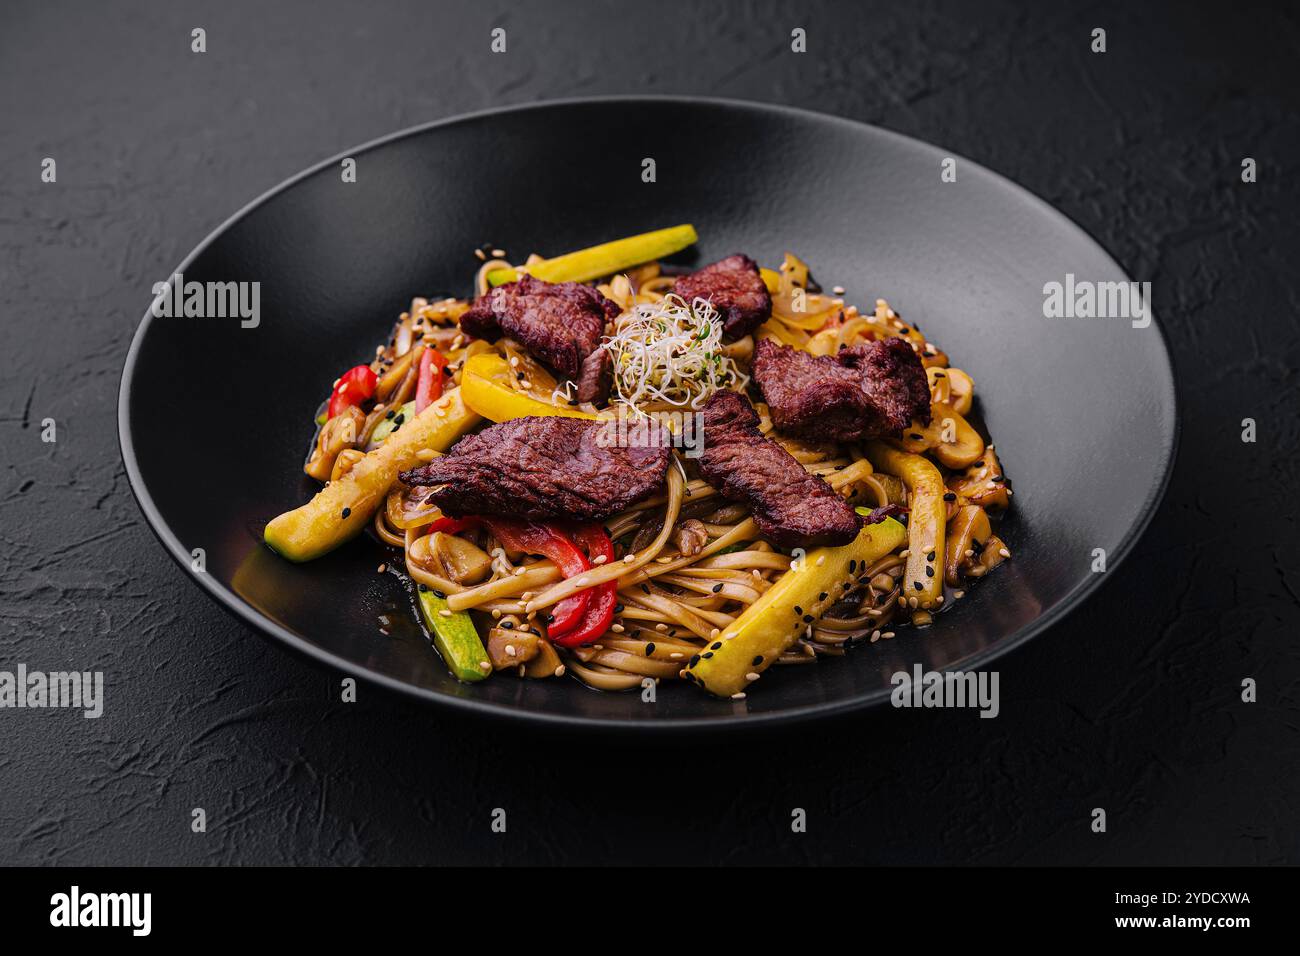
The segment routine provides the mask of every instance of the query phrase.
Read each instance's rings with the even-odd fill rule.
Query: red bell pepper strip
[[[483,516],[481,520],[502,545],[512,550],[545,555],[555,564],[566,578],[573,577],[589,569],[590,565],[586,557],[572,539],[555,524],[530,522],[493,516]],[[561,601],[552,608],[547,630],[552,637],[570,631],[579,624],[591,599],[591,589],[585,589]]]
[[[437,532],[442,532],[452,534],[479,526],[480,522],[477,517],[471,516],[461,519],[444,516],[437,519],[425,528],[425,534],[431,534]]]
[[[376,374],[368,365],[357,365],[340,377],[331,395],[327,412],[328,418],[333,418],[349,407],[358,405],[372,398],[376,390],[377,380]]]
[[[435,348],[427,346],[421,357],[418,373],[415,408],[417,416],[430,404],[440,398],[443,392],[443,373],[449,361]]]
[[[574,629],[557,637],[550,631],[553,643],[566,647],[575,647],[592,642],[606,633],[612,622],[617,601],[617,581],[610,581],[590,589],[594,593],[580,621]],[[591,561],[603,556],[605,560],[602,565],[612,562],[615,554],[611,539],[602,524],[594,523],[580,526],[574,532],[574,539],[586,550]]]

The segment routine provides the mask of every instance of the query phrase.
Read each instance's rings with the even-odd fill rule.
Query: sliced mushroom
[[[709,535],[705,526],[701,521],[692,518],[678,523],[674,530],[675,542],[681,555],[689,557],[698,554],[708,542]]]
[[[1009,506],[1010,492],[994,448],[990,446],[985,449],[982,456],[969,467],[963,476],[951,478],[947,483],[949,490],[970,501],[986,508],[1005,508]]]
[[[537,655],[525,665],[524,676],[530,678],[544,678],[560,676],[562,666],[562,662],[557,652],[548,640],[539,640],[537,647]]]
[[[337,457],[343,450],[356,447],[367,416],[357,406],[349,406],[323,425],[318,436],[316,447],[304,469],[305,473],[320,481],[330,480]]]
[[[933,450],[937,459],[947,467],[956,469],[965,468],[980,458],[985,448],[983,440],[975,430],[957,410],[948,404],[936,402],[931,405],[931,420],[928,426],[915,421],[904,431],[903,437],[895,442],[906,451],[917,454]]]
[[[432,536],[431,549],[445,569],[449,578],[459,584],[475,584],[484,580],[491,572],[492,560],[490,556],[465,538],[443,532],[435,532]]]
[[[494,627],[488,631],[486,648],[490,662],[495,670],[515,668],[528,663],[538,657],[543,642],[539,636],[526,630]]]
[[[967,504],[959,508],[956,515],[948,524],[944,570],[946,583],[951,587],[957,586],[960,582],[963,571],[974,563],[974,556],[966,558],[966,551],[975,551],[977,546],[981,548],[992,536],[990,524],[986,512],[980,506]]]
[[[330,482],[336,481],[348,473],[356,463],[365,457],[365,453],[357,448],[344,448],[337,456],[330,475]]]

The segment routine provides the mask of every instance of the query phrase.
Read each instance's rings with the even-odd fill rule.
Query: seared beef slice
[[[927,424],[930,419],[930,393],[925,370],[914,349],[905,340],[895,338],[871,341],[841,351],[835,356],[818,356],[765,339],[757,343],[752,368],[754,379],[769,407],[775,427],[782,433],[817,440],[852,441],[900,434],[915,419]]]
[[[855,538],[863,523],[852,507],[824,481],[812,475],[778,443],[762,435],[758,429],[758,417],[748,400],[738,393],[725,391],[714,394],[704,406],[704,445],[699,465],[704,478],[727,498],[747,503],[763,537],[783,548],[846,544]]]
[[[427,498],[452,518],[475,514],[503,515],[529,519],[605,520],[655,492],[664,484],[669,452],[665,447],[602,447],[599,438],[605,426],[590,420],[551,416],[514,418],[462,439],[444,456],[400,476],[409,485],[443,485]]]
[[[572,282],[551,284],[525,275],[515,282],[502,285],[479,297],[459,321],[462,332],[493,342],[504,334],[520,342],[531,354],[568,380],[578,381],[586,358],[599,347],[606,322],[617,316],[619,308],[592,287]]]
[[[696,298],[708,299],[724,320],[724,335],[728,338],[740,338],[750,333],[770,316],[772,307],[771,297],[763,281],[757,264],[747,256],[737,253],[677,280],[671,290],[690,304]]]

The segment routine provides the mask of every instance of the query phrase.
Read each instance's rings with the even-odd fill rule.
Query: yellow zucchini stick
[[[909,491],[908,546],[909,550],[900,599],[912,607],[930,608],[937,605],[942,594],[945,547],[946,508],[943,497],[946,492],[941,474],[937,467],[924,457],[895,449],[879,441],[872,441],[865,446],[868,457],[875,469],[902,479]]]
[[[361,532],[384,501],[399,473],[424,463],[417,453],[423,450],[445,451],[467,431],[480,421],[480,417],[463,402],[460,389],[452,389],[413,419],[391,434],[383,444],[367,454],[339,479],[328,484],[310,501],[298,508],[280,515],[267,524],[264,534],[265,543],[280,555],[292,561],[303,562],[320,557]]]
[[[657,260],[677,252],[695,243],[698,237],[692,224],[685,224],[628,237],[534,263],[522,269],[537,279],[553,283],[569,281],[584,282],[621,272],[641,264]],[[488,273],[488,281],[493,287],[519,279],[519,270],[499,268]]]
[[[844,546],[817,548],[796,563],[700,653],[691,659],[682,675],[718,697],[730,697],[743,692],[831,606],[859,583],[858,579],[870,564],[903,545],[908,533],[898,521],[889,519],[864,527],[855,540]]]

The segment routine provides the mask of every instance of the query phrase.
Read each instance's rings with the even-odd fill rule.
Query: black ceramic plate
[[[927,669],[980,667],[1056,622],[1102,579],[1091,571],[1094,548],[1105,549],[1112,570],[1138,537],[1163,490],[1177,438],[1172,367],[1157,325],[1137,329],[1125,318],[1045,318],[1044,284],[1055,280],[1128,281],[1117,264],[1080,229],[1031,194],[961,158],[955,182],[941,182],[942,150],[880,129],[808,112],[739,102],[644,98],[566,102],[479,114],[411,130],[353,150],[358,181],[343,183],[339,158],[302,174],[253,203],[216,231],[177,268],[187,280],[260,282],[260,325],[245,330],[236,319],[144,318],[130,350],[121,387],[119,421],[126,470],[144,512],[170,553],[189,570],[194,549],[204,549],[207,570],[194,579],[246,622],[325,663],[430,701],[483,712],[565,723],[658,727],[743,726],[841,711],[887,700],[890,674],[919,662]],[[1002,531],[1015,557],[929,627],[815,666],[773,669],[746,701],[718,701],[688,686],[663,686],[653,706],[637,695],[594,692],[572,680],[455,682],[413,622],[406,594],[394,577],[375,573],[386,552],[365,537],[310,565],[295,566],[266,551],[259,536],[267,519],[306,500],[315,486],[300,473],[313,415],[339,372],[365,359],[413,295],[469,295],[478,243],[503,244],[513,255],[554,254],[682,221],[695,223],[702,241],[683,261],[709,261],[740,250],[769,265],[795,250],[825,286],[843,285],[848,301],[867,306],[882,295],[974,377],[980,411],[1017,493]],[[641,178],[646,157],[655,159],[655,182]],[[393,620],[391,637],[379,633],[380,614]]]

